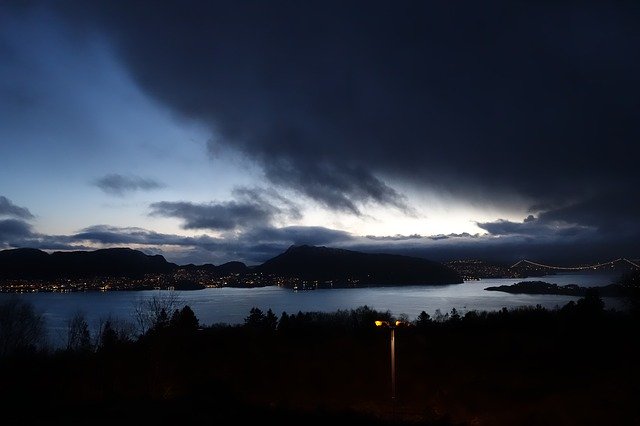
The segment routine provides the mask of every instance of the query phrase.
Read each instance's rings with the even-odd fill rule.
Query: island
[[[584,297],[590,289],[597,289],[599,295],[605,297],[620,297],[624,295],[624,289],[622,285],[618,284],[612,284],[600,287],[584,287],[572,284],[562,286],[542,281],[524,281],[509,285],[494,286],[485,288],[486,291],[498,291],[515,294],[532,294],[563,295],[580,297]]]

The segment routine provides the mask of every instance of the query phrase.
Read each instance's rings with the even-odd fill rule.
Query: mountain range
[[[334,282],[339,286],[347,282],[365,285],[453,284],[462,282],[460,276],[453,270],[439,263],[420,258],[386,254],[373,254],[341,249],[303,245],[292,246],[281,254],[259,265],[250,267],[241,262],[230,262],[217,266],[212,264],[180,266],[169,262],[161,255],[147,255],[140,251],[127,248],[115,248],[90,251],[57,252],[49,253],[36,249],[24,248],[0,251],[0,279],[23,279],[88,278],[100,276],[137,278],[149,274],[169,274],[181,269],[189,271],[202,271],[214,276],[239,275],[254,273],[321,282]]]
[[[127,248],[114,248],[89,251],[54,252],[50,254],[40,250],[27,248],[20,248],[0,251],[0,278],[25,279],[84,278],[99,276],[120,277],[137,277],[149,273],[168,273],[174,270],[178,265],[167,262],[162,255],[146,255],[140,251]]]

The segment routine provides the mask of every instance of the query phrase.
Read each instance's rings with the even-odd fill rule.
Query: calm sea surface
[[[390,310],[394,315],[407,314],[412,320],[423,310],[432,315],[438,308],[443,314],[455,307],[461,314],[471,310],[495,310],[540,304],[547,308],[560,307],[577,297],[549,295],[519,295],[483,290],[487,287],[512,284],[523,279],[485,279],[456,285],[432,286],[383,287],[352,289],[324,289],[308,291],[294,291],[274,286],[250,289],[222,288],[174,292],[180,307],[189,304],[203,325],[218,323],[240,324],[253,306],[264,310],[271,309],[279,316],[282,312],[293,313],[300,311],[322,311],[329,312],[341,309],[350,309],[365,305],[383,311]],[[110,317],[133,322],[133,309],[140,301],[151,297],[167,295],[168,291],[134,291],[125,292],[30,293],[18,296],[30,302],[45,316],[50,337],[54,341],[65,340],[67,320],[79,311],[84,313],[90,326],[97,326],[100,320]],[[617,276],[598,274],[561,274],[538,278],[530,278],[525,281],[542,280],[560,285],[573,284],[592,287],[610,284]],[[608,308],[623,308],[621,301],[613,298],[603,298]],[[12,296],[0,293],[0,301]]]

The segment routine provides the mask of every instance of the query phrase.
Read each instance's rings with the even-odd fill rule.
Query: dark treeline
[[[101,424],[123,423],[200,424],[258,421],[285,424],[326,424],[330,422],[360,424],[418,423],[423,424],[638,424],[640,345],[637,338],[640,316],[635,308],[623,313],[606,310],[596,291],[555,311],[534,307],[494,312],[437,312],[432,318],[425,311],[408,326],[396,327],[397,403],[393,408],[390,396],[389,330],[373,326],[375,320],[393,321],[400,318],[365,307],[329,313],[313,312],[279,313],[252,308],[242,325],[216,324],[202,327],[191,308],[157,300],[139,308],[137,333],[114,320],[106,320],[95,334],[90,333],[81,314],[70,319],[67,347],[53,351],[37,340],[43,326],[42,318],[28,305],[17,298],[0,305],[0,338],[2,345],[0,396],[8,424],[90,422]],[[39,410],[22,410],[25,403],[37,406]],[[31,324],[34,332],[17,338]],[[18,314],[20,321],[8,319]]]

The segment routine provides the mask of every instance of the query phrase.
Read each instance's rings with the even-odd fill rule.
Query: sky
[[[221,263],[236,259],[255,265],[298,243],[367,251],[406,254],[440,261],[471,258],[508,262],[525,258],[564,264],[640,257],[640,159],[640,2],[586,2],[250,1],[169,2],[10,1],[0,3],[0,248],[33,247],[45,250],[85,250],[123,246],[163,255],[173,263]]]

